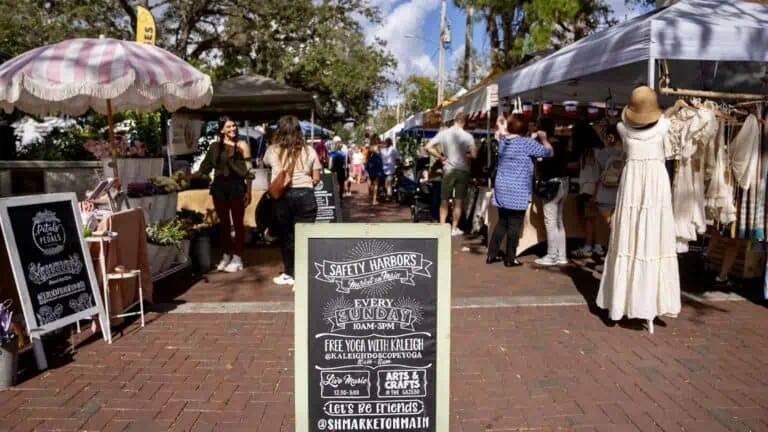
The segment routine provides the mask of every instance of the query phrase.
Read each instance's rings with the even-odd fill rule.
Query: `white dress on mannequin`
[[[611,319],[617,321],[625,317],[652,320],[659,315],[676,316],[681,310],[680,284],[676,244],[676,229],[671,197],[670,179],[665,166],[664,138],[670,122],[662,116],[658,123],[649,129],[641,130],[631,128],[623,124],[618,124],[618,130],[623,140],[626,162],[619,187],[615,212],[612,225],[609,248],[599,292],[596,301],[599,307],[609,310]]]

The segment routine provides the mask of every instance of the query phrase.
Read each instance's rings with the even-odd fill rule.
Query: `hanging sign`
[[[150,11],[143,7],[139,6],[137,9],[137,27],[136,32],[137,38],[136,42],[141,43],[155,45],[156,33],[156,28],[154,18]]]
[[[384,431],[449,432],[450,337],[450,233],[447,226],[414,224],[390,224],[380,225],[346,224],[323,225],[299,224],[297,230],[295,341],[296,353],[296,431]]]
[[[168,132],[169,154],[174,155],[184,155],[197,152],[198,150],[199,139],[204,125],[202,121],[184,114],[177,113],[173,113],[169,123]]]
[[[75,193],[61,193],[0,199],[0,221],[27,327],[36,350],[38,365],[41,369],[47,368],[40,340],[41,335],[95,315],[99,315],[104,329],[104,311],[90,254],[85,243],[78,202]]]
[[[315,188],[314,192],[318,210],[317,209],[316,223],[342,222],[342,212],[340,206],[339,187],[337,178],[335,173],[321,174],[321,180]]]

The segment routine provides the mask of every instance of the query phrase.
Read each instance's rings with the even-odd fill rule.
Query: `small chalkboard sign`
[[[298,224],[296,238],[296,310],[295,314],[296,382],[296,432],[335,430],[356,431],[378,430],[387,431],[445,432],[449,430],[451,239],[448,225],[382,224],[377,225],[349,224],[318,225]]]
[[[34,345],[38,366],[46,370],[47,365],[40,341],[41,335],[97,314],[102,321],[105,316],[91,257],[83,237],[83,228],[75,193],[58,194],[38,195],[0,199],[0,221],[27,327]]]
[[[315,188],[314,192],[318,209],[316,219],[316,223],[327,223],[334,222],[338,223],[342,222],[342,212],[340,206],[339,187],[336,174],[331,173],[327,174],[321,174],[321,181]]]

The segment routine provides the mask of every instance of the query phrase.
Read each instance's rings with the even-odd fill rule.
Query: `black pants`
[[[516,257],[516,252],[519,241],[520,231],[522,227],[526,211],[524,210],[514,210],[499,208],[498,210],[499,218],[489,243],[488,252],[489,257],[494,258],[499,255],[501,243],[505,238],[507,239],[506,256],[505,262],[512,262]]]
[[[294,277],[295,268],[295,223],[314,223],[317,213],[317,204],[313,189],[305,188],[300,188],[294,189],[292,188],[287,190],[284,196],[275,202],[275,219],[273,222],[281,241],[282,251],[282,256],[285,274]]]

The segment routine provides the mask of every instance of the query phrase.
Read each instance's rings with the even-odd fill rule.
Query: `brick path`
[[[585,307],[463,309],[453,311],[451,431],[464,432],[529,430],[640,431],[768,431],[768,379],[765,373],[768,327],[765,308],[748,302],[723,302],[708,304],[686,304],[680,319],[666,319],[653,336],[636,329],[631,322],[609,327]],[[129,327],[112,347],[100,342],[85,345],[70,359],[54,359],[52,369],[0,395],[0,430],[211,431],[293,431],[293,315],[284,314],[152,314],[146,328]]]

